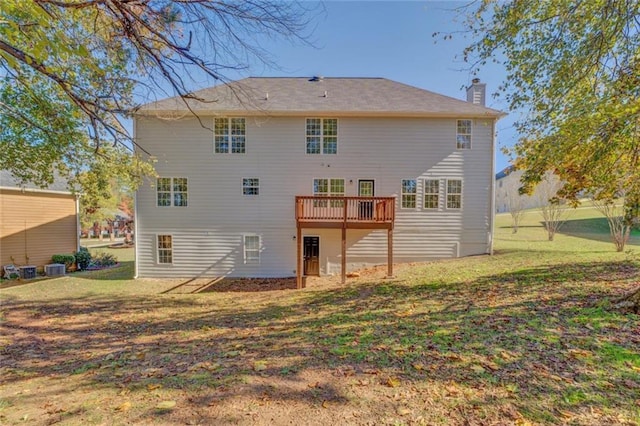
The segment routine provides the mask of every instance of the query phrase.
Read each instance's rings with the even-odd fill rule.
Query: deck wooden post
[[[387,237],[388,253],[388,257],[387,261],[388,265],[388,271],[387,275],[390,279],[393,275],[393,229],[389,228],[391,229],[388,229]]]
[[[301,227],[297,225],[297,235],[296,239],[297,247],[297,258],[296,277],[296,281],[297,289],[303,288],[302,281],[302,270],[303,266],[302,259],[302,236]]]
[[[343,226],[342,231],[342,253],[341,266],[341,283],[344,284],[346,283],[346,227]]]

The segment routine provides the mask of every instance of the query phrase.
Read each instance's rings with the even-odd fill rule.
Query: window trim
[[[261,265],[261,255],[262,239],[261,235],[257,234],[243,234],[242,238],[243,248],[243,263],[246,265]],[[247,237],[258,237],[258,245],[257,249],[253,249],[247,250]],[[247,251],[257,251],[257,261],[248,261]]]
[[[346,187],[346,178],[335,177],[333,178],[312,178],[312,193],[314,197],[345,197],[347,188]],[[314,207],[325,207],[328,205],[333,208],[338,207],[344,207],[343,201],[337,200],[332,200],[330,204],[327,204],[327,201],[318,200],[314,200]],[[327,193],[317,193],[315,190],[315,184],[316,180],[327,180]],[[341,194],[332,192],[331,190],[332,186],[331,187],[332,181],[342,181],[342,187],[343,191]]]
[[[418,200],[418,179],[401,179],[400,202],[400,209],[407,210],[417,210],[419,205]],[[411,181],[415,182],[415,192],[411,193],[404,193],[404,181]],[[404,207],[403,197],[406,195],[411,195],[413,194],[415,198],[413,207]]]
[[[438,178],[424,178],[423,181],[423,196],[422,205],[423,209],[432,211],[435,210],[439,210],[441,206],[440,200],[441,184],[442,179]],[[427,193],[427,186],[428,188],[427,181],[433,181],[437,182],[437,192],[431,192]],[[426,204],[428,196],[436,195],[436,207],[427,207]]]
[[[445,185],[445,208],[448,210],[462,210],[463,204],[463,179],[459,178],[447,178]],[[449,181],[456,181],[460,182],[460,193],[449,193]],[[460,207],[449,207],[449,195],[458,195],[460,199]]]
[[[316,116],[314,117],[305,117],[304,123],[305,141],[304,139],[305,144],[304,145],[305,155],[338,155],[339,151],[339,119],[336,117],[320,117]],[[312,120],[316,119],[320,120],[320,136],[319,134],[320,142],[320,152],[316,153],[310,153],[307,148],[308,140],[310,136],[307,132],[307,124],[308,120]],[[324,152],[324,120],[336,120],[336,149],[335,153],[328,153]]]
[[[213,154],[216,155],[237,154],[241,155],[246,154],[247,150],[247,122],[246,117],[238,116],[221,116],[213,118]],[[244,150],[241,152],[233,152],[232,129],[232,119],[239,119],[243,120],[244,124]],[[216,137],[225,135],[216,133],[216,121],[221,119],[227,120],[226,131],[227,129],[227,151],[217,151],[216,144]]]
[[[322,177],[320,178],[312,178],[312,192],[313,196],[341,197],[345,197],[346,191],[346,178],[334,177],[329,178],[327,177]],[[315,193],[315,182],[318,180],[327,180],[327,193]],[[331,180],[336,181],[342,181],[343,192],[341,194],[333,193],[331,190]]]
[[[160,234],[156,233],[155,236],[155,261],[156,265],[161,266],[170,266],[174,264],[174,253],[173,234]],[[159,247],[160,237],[166,237],[168,236],[171,240],[171,245],[170,249],[171,258],[171,262],[160,262],[160,252],[161,248]],[[166,248],[161,250],[167,250]]]
[[[472,119],[456,119],[456,150],[471,150],[472,148],[474,120]],[[462,121],[468,121],[470,125],[469,133],[459,133],[459,123]],[[468,147],[460,144],[458,140],[458,136],[468,136],[469,140]]]
[[[155,207],[162,208],[188,208],[190,204],[189,203],[189,182],[190,178],[186,176],[157,176],[155,186],[155,191],[156,195],[155,200],[156,202]],[[158,182],[159,179],[169,179],[169,184],[170,188],[168,192],[169,196],[169,205],[159,205],[158,201],[158,197],[159,191],[160,186]],[[174,189],[174,179],[185,179],[186,181],[187,191],[180,191],[176,192]],[[175,205],[175,193],[182,193],[186,194],[186,205]],[[167,193],[167,191],[162,191],[163,193]]]
[[[243,177],[242,179],[241,177],[242,193],[243,197],[256,197],[260,195],[260,178],[256,177]],[[256,180],[258,185],[254,186],[245,186],[245,180]],[[247,193],[244,191],[248,189],[255,189],[257,193]]]

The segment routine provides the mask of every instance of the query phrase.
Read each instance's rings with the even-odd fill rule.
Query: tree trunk
[[[638,289],[629,294],[624,296],[616,301],[614,307],[624,312],[629,312],[637,314],[640,314],[640,287]]]

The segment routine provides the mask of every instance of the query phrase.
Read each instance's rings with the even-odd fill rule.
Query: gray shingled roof
[[[67,182],[58,176],[56,176],[53,183],[43,188],[29,182],[23,183],[12,175],[8,170],[0,170],[0,187],[11,188],[23,188],[35,190],[43,190],[61,192],[70,193]]]
[[[319,81],[306,77],[300,78],[279,77],[273,78],[251,77],[245,79],[194,92],[194,95],[204,101],[190,101],[190,105],[193,110],[200,113],[248,113],[278,115],[298,115],[324,113],[353,115],[461,117],[501,117],[502,112],[383,78],[324,78]],[[146,104],[140,107],[137,113],[142,114],[157,112],[188,112],[187,107],[180,98],[174,97]]]

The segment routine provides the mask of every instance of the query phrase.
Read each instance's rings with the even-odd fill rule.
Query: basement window
[[[244,235],[244,264],[260,264],[260,235]]]
[[[160,264],[172,264],[172,235],[157,235],[157,262]]]

